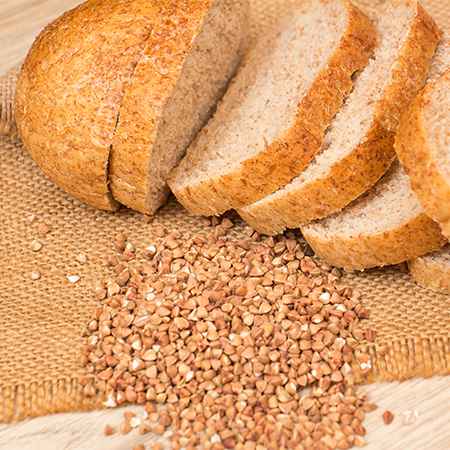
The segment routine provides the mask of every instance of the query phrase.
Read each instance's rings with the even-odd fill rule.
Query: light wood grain
[[[371,414],[366,423],[368,431],[368,450],[450,450],[450,377],[437,377],[429,380],[413,380],[403,383],[378,384],[364,387],[373,401],[380,405],[380,409]],[[106,423],[118,425],[124,410],[113,410],[79,414],[63,414],[41,418],[14,425],[0,425],[0,450],[130,450],[139,443],[150,443],[155,439],[150,436],[140,437],[135,433],[125,436],[103,437],[102,431]],[[0,73],[19,63],[24,57],[29,46],[38,32],[47,22],[80,2],[79,0],[0,0]],[[408,426],[402,424],[402,413],[416,409],[419,415],[416,423]],[[389,426],[383,424],[381,414],[387,408],[397,415],[393,424]],[[138,412],[140,408],[132,408]]]
[[[26,55],[28,49],[36,36],[45,25],[65,11],[81,3],[81,0],[0,0],[0,74],[20,63]]]

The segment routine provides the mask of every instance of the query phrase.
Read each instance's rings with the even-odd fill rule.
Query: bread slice
[[[411,180],[412,188],[418,197],[427,214],[440,224],[444,235],[450,240],[450,45],[447,41],[440,49],[440,62],[432,75],[431,81],[417,98],[408,112],[404,115],[401,128],[396,139],[396,150],[403,165]]]
[[[145,168],[141,170],[141,143],[150,154],[148,142],[153,140],[159,144],[151,164],[157,168],[150,171],[148,176],[155,176],[157,189],[164,190],[162,179],[180,150],[169,146],[161,149],[161,141],[172,139],[181,146],[206,118],[236,66],[240,46],[245,0],[208,0],[171,2],[167,1],[156,2],[145,0],[91,0],[67,13],[46,28],[37,39],[27,57],[18,81],[16,103],[16,118],[22,140],[34,159],[49,178],[73,196],[97,208],[116,210],[120,204],[111,195],[109,184],[109,162],[112,144],[116,144],[112,172],[116,197],[138,208],[140,202],[131,195],[140,187],[136,180]],[[184,114],[192,109],[198,110],[193,119],[177,123],[175,132],[170,112],[175,108],[174,101]],[[197,72],[191,66],[203,61],[206,73],[211,74],[211,64],[217,64],[217,74],[206,82],[201,68]],[[203,91],[198,100],[192,98],[192,76],[204,82]],[[145,204],[151,212],[164,195],[149,194],[155,198]],[[188,106],[179,106],[179,93],[185,93]],[[205,61],[204,51],[211,50],[211,60]],[[206,42],[213,33],[214,49]],[[142,183],[144,192],[149,182],[146,177]],[[119,163],[125,159],[128,165],[124,168]],[[208,48],[198,49],[199,42]],[[157,130],[161,137],[153,137]]]
[[[417,198],[411,189],[409,179],[397,160],[384,177],[367,193],[352,203],[340,213],[302,227],[302,233],[317,255],[332,265],[350,270],[358,270],[400,263],[423,255],[441,248],[447,241],[441,234],[439,226],[426,215]]]
[[[386,2],[368,14],[373,18],[379,34],[379,43],[369,63],[354,83],[354,89],[337,115],[326,135],[321,151],[306,169],[288,185],[253,204],[239,210],[240,215],[257,231],[272,235],[280,232],[287,228],[296,228],[308,222],[328,216],[342,209],[360,195],[372,187],[388,169],[395,157],[393,144],[401,113],[410,103],[424,83],[440,34],[434,22],[418,3],[406,1]]]
[[[158,22],[147,44],[144,56],[136,67],[132,84],[126,91],[120,110],[119,122],[113,142],[110,165],[111,190],[115,199],[128,206],[143,213],[152,214],[166,201],[169,191],[166,181],[168,174],[184,155],[187,147],[210,116],[218,100],[222,97],[229,80],[236,70],[240,60],[243,41],[247,27],[248,0],[221,0],[197,2],[168,2],[164,9],[157,17]]]
[[[186,156],[170,176],[169,185],[181,203],[192,213],[210,215],[221,213],[231,208],[242,207],[260,199],[288,182],[306,166],[320,149],[326,129],[352,87],[352,75],[366,65],[375,43],[375,31],[367,17],[345,0],[317,0],[301,2],[270,32],[256,44],[236,76],[214,116],[193,142]]]
[[[437,252],[418,258],[409,262],[409,267],[411,274],[416,282],[420,285],[431,289],[450,294],[450,244]]]

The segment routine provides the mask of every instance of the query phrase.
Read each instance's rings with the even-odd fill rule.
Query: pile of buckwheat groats
[[[363,421],[366,413],[376,408],[354,387],[371,369],[369,355],[360,349],[363,340],[374,341],[374,330],[364,330],[361,321],[369,316],[356,293],[340,284],[340,272],[313,258],[305,244],[291,233],[275,238],[263,238],[249,229],[248,238],[236,238],[232,232],[233,224],[228,218],[214,223],[202,233],[190,236],[158,229],[158,238],[141,253],[123,235],[115,241],[117,255],[107,258],[115,276],[96,287],[96,296],[101,303],[87,329],[84,362],[88,374],[84,381],[86,395],[105,394],[108,407],[132,403],[145,405],[144,417],[128,412],[119,430],[126,434],[136,427],[141,434],[150,432],[165,436],[170,440],[172,448],[237,449],[345,449],[365,445]],[[104,434],[113,434],[115,430],[108,426]]]

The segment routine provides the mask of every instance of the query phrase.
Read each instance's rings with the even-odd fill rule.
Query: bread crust
[[[110,149],[117,121],[121,101],[126,87],[141,56],[152,28],[149,18],[154,14],[153,2],[146,1],[92,0],[81,5],[65,14],[44,29],[35,42],[27,57],[18,80],[15,111],[20,136],[31,155],[47,176],[60,187],[75,197],[95,207],[107,210],[115,210],[118,206],[110,194],[108,183],[108,166]]]
[[[246,206],[264,197],[290,181],[307,166],[320,149],[327,126],[342,105],[345,98],[352,88],[352,75],[365,66],[376,42],[376,33],[368,18],[351,4],[345,1],[349,16],[348,27],[327,66],[315,80],[304,99],[299,104],[296,122],[283,138],[274,142],[258,155],[243,162],[239,168],[222,175],[190,185],[179,187],[176,179],[183,176],[182,166],[174,170],[170,178],[169,184],[177,198],[190,212],[197,214],[210,215],[219,214],[229,209]]]
[[[425,81],[432,58],[441,34],[431,18],[421,6],[417,3],[417,12],[407,39],[397,59],[396,69],[391,82],[385,89],[383,96],[377,103],[370,129],[361,143],[349,154],[331,167],[328,173],[324,177],[285,193],[282,197],[259,202],[248,206],[238,211],[242,218],[257,231],[270,235],[274,235],[288,228],[296,228],[309,222],[326,217],[341,210],[355,199],[373,186],[386,172],[395,158],[394,139],[402,111],[413,99]]]
[[[420,213],[396,228],[373,234],[359,234],[348,237],[342,237],[331,232],[327,234],[326,238],[320,237],[306,226],[302,228],[302,234],[318,256],[334,266],[343,268],[347,270],[360,270],[396,264],[413,259],[441,248],[447,241],[441,233],[439,226],[424,213]]]
[[[428,85],[416,99],[409,110],[403,115],[401,127],[397,136],[395,145],[398,156],[410,179],[412,187],[427,214],[440,224],[445,236],[450,240],[450,181],[442,172],[439,167],[439,163],[433,156],[432,144],[429,139],[428,128],[424,122],[423,111],[430,103],[430,95],[439,83],[450,84],[450,68],[438,80]]]
[[[120,111],[120,117],[112,148],[110,170],[111,188],[114,198],[126,205],[145,214],[153,214],[165,200],[168,194],[161,193],[161,197],[152,203],[148,200],[148,193],[151,182],[149,169],[165,107],[177,84],[187,56],[193,47],[195,39],[201,31],[205,20],[214,0],[185,1],[177,2],[167,0],[157,3],[161,11],[155,17],[155,32],[151,36],[147,44],[144,56],[136,68],[132,84],[125,94]],[[176,17],[182,26],[174,27],[173,22],[168,21],[167,17]]]
[[[439,258],[439,254],[436,255],[437,260],[433,258],[433,255],[427,255],[413,260],[408,263],[410,272],[415,281],[421,286],[445,293],[450,294],[450,259]]]

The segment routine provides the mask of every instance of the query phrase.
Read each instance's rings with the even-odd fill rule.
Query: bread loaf
[[[345,0],[300,1],[287,17],[281,18],[277,27],[261,39],[246,59],[219,106],[217,112],[191,145],[186,156],[172,174],[169,181],[170,187],[182,204],[193,213],[211,215],[223,212],[231,208],[242,207],[260,199],[290,181],[307,165],[320,149],[328,126],[352,88],[354,74],[366,65],[375,43],[375,30],[366,16]]]
[[[450,294],[450,245],[448,245],[439,251],[416,259],[409,262],[409,267],[411,274],[416,282],[420,285],[431,289]]]
[[[73,196],[93,206],[108,210],[116,210],[119,201],[147,213],[154,212],[167,196],[166,175],[181,156],[190,140],[207,118],[236,68],[239,57],[247,12],[246,0],[151,1],[145,0],[91,0],[68,12],[45,29],[36,40],[26,59],[18,81],[16,103],[16,117],[20,136],[34,159],[49,178]],[[109,190],[112,179],[113,195]],[[181,114],[190,115],[180,120]],[[197,87],[196,80],[204,85]],[[185,103],[180,106],[180,96]]]
[[[401,127],[396,140],[396,148],[399,158],[410,178],[412,188],[418,197],[427,214],[440,224],[444,235],[450,240],[450,41],[442,44],[438,55],[439,61],[428,85],[418,97],[403,118]]]
[[[311,221],[326,217],[340,210],[374,185],[390,166],[395,157],[393,142],[401,114],[423,85],[439,38],[439,31],[433,21],[419,3],[407,1],[394,1],[368,11],[378,30],[379,42],[367,66],[357,78],[352,92],[327,131],[321,151],[302,173],[291,182],[276,192],[238,211],[243,218],[257,231],[272,235],[280,232],[287,228],[296,228]]]

